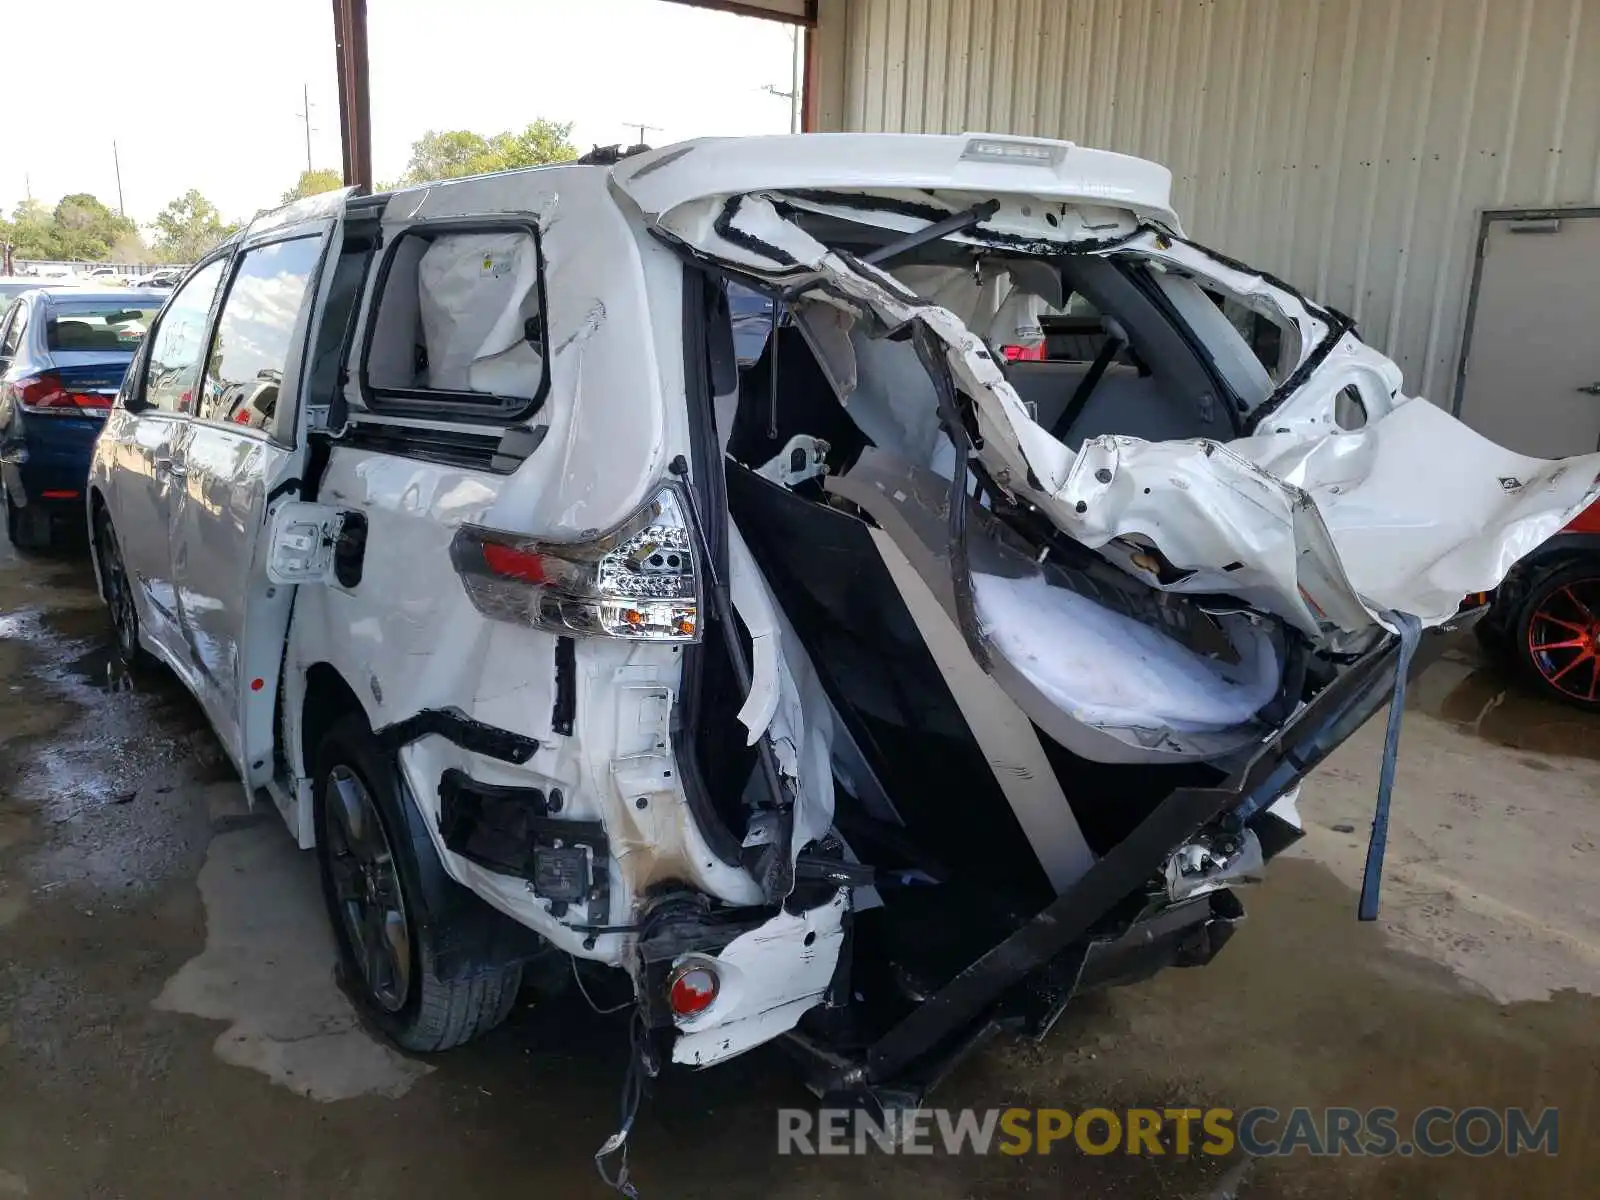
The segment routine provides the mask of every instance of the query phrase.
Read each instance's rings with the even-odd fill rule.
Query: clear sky
[[[0,52],[0,91],[9,109],[0,151],[0,207],[8,213],[26,190],[51,205],[66,192],[89,191],[116,207],[112,141],[119,147],[125,210],[142,223],[191,186],[197,188],[233,220],[274,204],[306,165],[301,86],[310,86],[313,164],[341,168],[331,0],[0,0],[5,15]],[[763,84],[790,90],[791,36],[787,26],[654,0],[368,0],[374,171],[380,180],[402,173],[412,141],[429,128],[496,132],[542,117],[573,122],[578,148],[637,139],[628,121],[659,126],[645,135],[653,146],[698,135],[787,132],[789,102],[763,91]]]

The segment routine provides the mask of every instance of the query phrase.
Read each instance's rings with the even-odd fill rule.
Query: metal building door
[[[1495,216],[1488,220],[1482,245],[1466,353],[1459,385],[1456,413],[1465,423],[1497,443],[1532,456],[1554,458],[1600,450],[1600,210],[1584,210],[1581,214]]]

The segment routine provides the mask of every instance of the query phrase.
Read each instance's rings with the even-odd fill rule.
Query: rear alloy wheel
[[[1561,569],[1536,582],[1528,594],[1518,624],[1516,644],[1524,667],[1547,695],[1589,711],[1600,711],[1600,562],[1583,562]]]
[[[120,555],[120,547],[108,514],[102,507],[96,514],[96,547],[102,583],[119,655],[126,665],[148,665],[149,659],[140,642],[139,619],[131,583]]]
[[[412,838],[402,805],[406,804],[394,767],[359,714],[340,719],[324,738],[316,758],[313,797],[319,871],[339,953],[339,975],[346,991],[373,1023],[404,1050],[438,1052],[466,1042],[501,1023],[511,1010],[521,984],[521,964],[459,964],[448,979],[439,975],[434,945],[452,939],[449,917],[430,913],[424,903],[418,854],[434,853],[426,837]]]
[[[412,969],[411,929],[394,855],[368,788],[350,767],[340,763],[330,769],[324,806],[325,819],[318,835],[325,839],[333,892],[353,958],[369,998],[386,1013],[399,1012],[409,995]]]

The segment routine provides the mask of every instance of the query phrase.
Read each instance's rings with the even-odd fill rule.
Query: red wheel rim
[[[1533,613],[1528,626],[1528,651],[1533,664],[1550,686],[1568,696],[1586,703],[1600,703],[1600,576],[1571,582],[1550,592]]]

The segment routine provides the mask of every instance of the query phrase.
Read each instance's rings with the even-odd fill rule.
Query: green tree
[[[0,240],[14,243],[16,256],[21,258],[100,261],[109,257],[114,247],[131,235],[136,236],[137,230],[133,221],[114,213],[96,197],[86,193],[66,195],[52,210],[37,200],[27,200],[17,205],[10,221],[0,221]]]
[[[237,229],[237,225],[224,222],[215,206],[196,189],[191,189],[183,195],[169,202],[153,222],[155,233],[154,249],[159,257],[165,262],[190,263],[202,256]]]
[[[303,171],[295,186],[282,194],[281,203],[286,204],[309,196],[340,189],[344,186],[342,174],[335,170],[325,168]]]
[[[149,262],[152,252],[141,235],[136,229],[120,235],[113,244],[107,257],[110,262],[122,264],[133,264]]]
[[[134,221],[113,212],[95,196],[85,193],[66,195],[56,206],[53,215],[58,258],[77,260],[105,260],[122,236],[137,232]]]
[[[47,207],[37,200],[30,199],[17,203],[4,235],[13,245],[16,258],[50,259],[55,257],[56,243],[53,215]]]
[[[409,163],[401,182],[407,185],[570,160],[577,157],[577,150],[570,140],[572,122],[556,122],[540,118],[519,131],[509,130],[487,136],[464,130],[427,132],[413,144]]]

